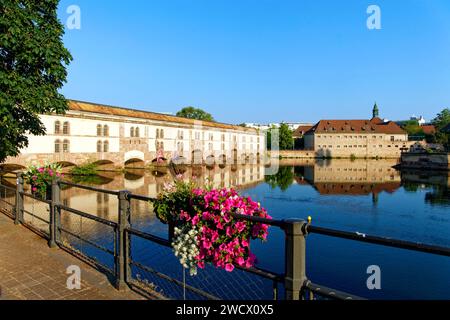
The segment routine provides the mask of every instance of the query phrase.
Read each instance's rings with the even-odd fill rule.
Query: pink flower
[[[192,217],[192,225],[195,225],[193,226],[197,225],[200,220],[200,219],[197,214],[193,219]]]
[[[249,247],[249,243],[246,239],[242,239],[241,242],[242,246],[245,247]]]
[[[206,268],[205,267],[205,262],[203,261],[199,261],[197,264],[198,267],[202,269]]]
[[[227,265],[226,263],[225,270],[228,272],[232,272],[234,269],[235,268],[233,264],[228,263]]]
[[[35,188],[34,186],[32,189],[33,192],[36,192],[37,190],[36,186]]]
[[[37,180],[37,176],[33,176],[32,179],[32,180],[36,181]]]
[[[43,169],[42,167],[38,169],[39,174],[40,173],[43,173],[44,171],[44,167]]]
[[[236,260],[236,264],[237,262],[239,266],[243,266],[245,263],[245,259],[242,257],[238,257]]]
[[[203,212],[202,216],[203,220],[210,220],[211,216],[212,215],[208,212]]]

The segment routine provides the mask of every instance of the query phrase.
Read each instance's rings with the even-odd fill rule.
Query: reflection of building
[[[78,165],[87,161],[95,161],[102,165],[109,164],[121,167],[125,164],[140,163],[146,164],[156,159],[158,151],[165,151],[161,154],[167,158],[178,156],[184,157],[186,161],[194,161],[199,164],[209,159],[218,163],[222,161],[232,162],[255,158],[263,155],[266,145],[263,134],[254,129],[220,123],[200,121],[155,113],[76,101],[69,101],[69,111],[64,115],[42,115],[41,119],[46,128],[47,136],[29,136],[29,147],[24,149],[20,157],[8,159],[7,163],[22,165],[26,165],[33,162],[46,161]]]
[[[218,166],[211,169],[201,166],[187,167],[183,175],[186,179],[190,179],[196,182],[198,186],[203,187],[210,183],[217,188],[225,188],[235,187],[241,189],[253,186],[263,181],[265,172],[263,165],[239,165],[237,166],[227,166],[223,169]],[[115,173],[103,173],[106,177],[105,182],[97,187],[110,190],[127,190],[135,194],[148,196],[153,198],[163,191],[165,183],[172,183],[174,178],[168,170],[159,173],[140,170],[134,170],[126,175]],[[103,218],[116,221],[118,202],[117,196],[108,195],[76,188],[68,188],[62,192],[61,199],[73,208],[82,211],[97,215]],[[147,215],[152,216],[151,209],[148,202],[143,201],[132,200],[132,211],[134,215],[143,216]]]
[[[401,187],[401,177],[399,172],[392,167],[397,163],[393,160],[385,160],[381,161],[369,160],[358,160],[352,161],[341,159],[335,159],[331,160],[319,161],[313,166],[304,167],[304,179],[313,185],[320,194],[327,195],[367,195],[372,194],[375,201],[379,193],[384,192],[392,193]]]
[[[373,111],[373,118],[370,120],[322,120],[305,134],[305,149],[315,151],[318,157],[378,157],[399,158],[402,151],[409,149],[411,142],[408,142],[408,134],[393,121],[385,122],[378,117],[378,109],[376,104]]]

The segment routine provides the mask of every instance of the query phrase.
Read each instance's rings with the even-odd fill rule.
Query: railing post
[[[302,287],[307,278],[306,277],[306,234],[304,226],[306,225],[306,221],[296,220],[285,220],[286,225],[285,230],[286,239],[285,246],[285,288],[286,300],[300,300]]]
[[[50,248],[55,248],[59,242],[60,238],[59,234],[60,234],[59,226],[60,216],[60,185],[58,179],[53,179],[51,186],[51,194],[50,215],[50,219],[49,230],[50,238],[48,243]]]
[[[24,198],[23,194],[24,190],[24,181],[22,173],[18,173],[17,175],[16,186],[16,197],[15,218],[15,224],[18,225],[23,223]]]
[[[130,278],[130,240],[128,232],[126,232],[126,228],[130,227],[130,213],[131,209],[130,196],[131,193],[128,191],[119,191],[119,206],[118,229],[118,255],[116,261],[116,288],[119,290],[125,290],[128,288],[127,283]]]

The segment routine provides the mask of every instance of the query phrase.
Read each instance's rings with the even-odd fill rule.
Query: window
[[[56,121],[55,124],[54,130],[54,134],[60,134],[60,128],[61,124],[60,121]]]
[[[109,152],[109,143],[108,141],[104,141],[103,148],[103,152]]]
[[[99,141],[97,143],[97,151],[98,153],[102,152],[102,143],[103,142]]]
[[[135,129],[135,137],[138,137],[139,139],[140,135],[140,129],[141,128],[137,127]]]
[[[163,139],[164,139],[164,130],[162,129],[160,129],[160,138]]]
[[[61,151],[61,142],[60,140],[56,140],[55,142],[55,146],[54,147],[55,153],[60,153]]]
[[[70,129],[69,122],[64,122],[63,127],[63,134],[65,135],[69,135],[70,133]]]
[[[103,125],[99,124],[97,126],[97,136],[101,136],[102,134],[102,126]]]
[[[156,129],[156,138],[159,139],[160,137],[160,130],[158,129]]]
[[[68,140],[64,140],[63,145],[63,153],[69,153],[70,151],[70,141]]]
[[[184,132],[182,130],[178,130],[178,139],[183,140],[184,138]]]
[[[393,141],[395,141],[395,137],[393,136],[391,136],[390,140]]]
[[[109,136],[109,129],[108,125],[104,125],[103,130],[103,136]]]
[[[225,141],[225,134],[222,134],[222,141]]]
[[[136,128],[132,127],[130,129],[130,137],[135,137],[135,129]]]

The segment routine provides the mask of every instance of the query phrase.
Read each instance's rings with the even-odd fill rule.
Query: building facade
[[[131,166],[143,167],[157,160],[168,161],[174,159],[189,164],[213,164],[240,163],[259,160],[264,154],[266,146],[264,135],[255,129],[213,122],[207,122],[148,112],[77,101],[69,101],[69,111],[64,115],[49,114],[40,117],[46,128],[46,136],[29,136],[29,147],[24,149],[19,157],[7,159],[6,164],[14,164],[22,166],[40,163],[47,161],[60,163],[67,166],[78,165],[89,162],[95,162],[100,165],[111,165],[116,167]]]
[[[345,158],[354,157],[363,157],[400,158],[403,151],[408,151],[414,142],[408,141],[408,134],[394,122],[390,121],[385,122],[378,117],[378,107],[375,105],[373,112],[374,117],[370,120],[321,120],[305,134],[305,149],[314,151],[317,157],[341,157]]]

